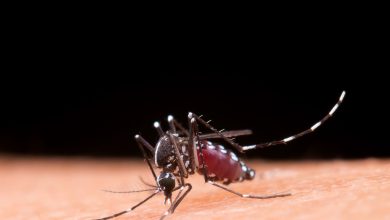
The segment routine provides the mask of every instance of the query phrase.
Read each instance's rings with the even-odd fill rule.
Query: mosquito
[[[243,194],[227,187],[230,183],[246,181],[254,179],[255,175],[255,171],[249,167],[232,151],[210,141],[212,139],[222,139],[242,154],[247,150],[270,147],[270,146],[286,144],[291,141],[310,133],[314,131],[332,116],[342,102],[346,94],[343,90],[337,102],[326,116],[309,128],[299,133],[280,140],[273,141],[259,144],[243,146],[234,141],[234,137],[253,134],[251,130],[236,130],[228,131],[218,130],[211,126],[209,121],[205,121],[202,117],[190,112],[188,114],[188,129],[181,125],[173,116],[169,115],[167,119],[169,126],[169,131],[163,131],[159,122],[154,122],[154,126],[159,136],[159,139],[154,147],[140,135],[135,135],[135,139],[151,172],[155,181],[155,185],[146,183],[145,184],[153,187],[153,189],[123,192],[109,191],[115,193],[124,193],[148,191],[153,191],[153,193],[131,208],[96,220],[102,220],[111,219],[132,211],[159,193],[163,193],[165,197],[164,204],[169,203],[170,205],[167,211],[161,216],[160,220],[173,213],[186,196],[192,190],[192,185],[185,180],[190,176],[196,173],[203,175],[205,183],[207,183],[243,198],[263,199],[290,196],[290,193],[280,193],[265,195],[257,195]],[[199,124],[212,132],[205,134],[201,134],[198,128]],[[172,202],[172,193],[178,190],[178,192]],[[155,169],[161,169],[159,175],[157,175]]]

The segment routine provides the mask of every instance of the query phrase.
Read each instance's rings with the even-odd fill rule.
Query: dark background
[[[292,142],[286,146],[275,146],[269,149],[253,150],[246,153],[246,157],[283,158],[345,158],[390,157],[390,149],[386,127],[388,120],[387,93],[386,82],[338,74],[331,74],[318,67],[313,67],[312,74],[307,75],[276,73],[270,69],[247,72],[218,72],[196,71],[147,72],[130,69],[126,75],[120,77],[112,75],[93,76],[55,75],[57,76],[37,75],[20,78],[12,77],[3,82],[1,101],[0,152],[5,153],[35,155],[67,155],[102,156],[141,156],[132,137],[137,133],[142,135],[153,144],[158,140],[152,123],[158,119],[166,129],[166,116],[170,113],[185,124],[188,111],[204,115],[205,119],[213,119],[212,125],[220,129],[253,129],[254,135],[237,139],[241,144],[252,144],[284,138],[308,128],[328,113],[337,101],[342,90],[347,92],[344,102],[330,120],[313,133]],[[55,64],[53,71],[60,70]],[[292,71],[297,71],[295,66]]]
[[[388,80],[383,76],[389,72],[387,56],[388,46],[385,30],[379,23],[350,17],[330,21],[327,16],[317,20],[312,20],[303,16],[300,21],[286,19],[276,20],[270,19],[260,24],[235,23],[227,21],[214,23],[198,32],[190,25],[168,25],[162,21],[154,20],[147,25],[132,21],[126,22],[82,19],[68,20],[69,16],[54,20],[44,16],[24,17],[10,19],[4,29],[2,72],[0,83],[0,153],[30,155],[141,156],[132,137],[138,133],[154,144],[156,140],[156,133],[152,125],[155,120],[161,121],[164,127],[167,114],[171,114],[184,123],[189,110],[203,116],[219,129],[253,129],[254,135],[237,139],[241,144],[253,144],[287,137],[311,126],[324,116],[337,101],[342,90],[346,90],[347,94],[344,102],[332,118],[315,132],[292,142],[286,146],[276,146],[268,149],[248,151],[247,156],[271,158],[345,158],[390,157],[390,148],[388,138],[389,112]]]

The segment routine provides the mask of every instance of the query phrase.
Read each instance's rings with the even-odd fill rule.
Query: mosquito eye
[[[175,176],[171,173],[161,173],[161,174],[158,179],[158,185],[165,191],[172,191],[174,189],[175,185]]]
[[[255,175],[255,171],[253,169],[249,168],[248,169],[246,173],[246,179],[250,180],[254,179]]]

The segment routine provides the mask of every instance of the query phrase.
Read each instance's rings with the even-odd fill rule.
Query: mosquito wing
[[[246,130],[237,130],[227,131],[221,132],[224,136],[228,138],[233,137],[248,135],[251,135],[252,133],[252,131],[248,129],[244,129]],[[206,134],[203,134],[199,135],[199,138],[202,139],[214,139],[221,138],[221,136],[219,134],[215,133],[210,133]]]

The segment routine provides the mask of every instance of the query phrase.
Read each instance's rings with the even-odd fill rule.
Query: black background
[[[213,119],[212,125],[220,129],[253,129],[254,135],[237,139],[241,144],[253,144],[287,137],[311,126],[327,113],[337,101],[342,90],[347,90],[345,101],[332,118],[315,132],[290,143],[286,146],[277,146],[267,149],[249,151],[245,155],[272,158],[341,158],[386,157],[390,156],[386,126],[388,119],[388,112],[385,83],[375,80],[356,80],[352,77],[334,74],[315,74],[315,68],[312,75],[298,78],[261,70],[249,73],[237,72],[178,71],[149,73],[130,69],[126,76],[116,77],[110,75],[77,77],[64,75],[52,77],[37,75],[22,79],[14,78],[3,81],[2,96],[0,150],[7,153],[42,155],[134,156],[140,155],[132,137],[138,132],[153,144],[158,138],[152,124],[156,119],[167,129],[166,116],[170,113],[185,124],[188,111],[204,115],[205,119]]]
[[[142,32],[144,26],[127,28],[97,22],[83,23],[60,21],[51,23],[45,18],[38,21],[25,19],[11,25],[5,35],[0,92],[0,153],[27,155],[141,156],[132,137],[138,133],[154,144],[157,137],[152,123],[158,119],[166,129],[166,115],[171,114],[184,123],[187,115],[191,111],[213,120],[212,124],[219,129],[253,129],[254,135],[237,139],[241,144],[253,144],[287,137],[311,126],[327,113],[337,101],[342,90],[347,90],[345,101],[332,118],[315,132],[292,142],[286,146],[277,146],[267,149],[249,151],[246,155],[250,157],[281,158],[345,158],[390,157],[390,148],[388,138],[389,110],[388,81],[383,75],[388,73],[387,61],[384,55],[386,36],[381,28],[357,22],[330,25],[323,21],[318,23],[270,25],[259,32],[243,27],[229,31],[230,26],[211,33],[212,28],[200,33],[189,28],[178,36],[161,27],[152,32]]]

